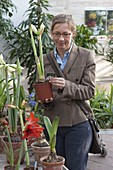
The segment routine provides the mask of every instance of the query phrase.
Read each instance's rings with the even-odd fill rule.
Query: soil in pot
[[[58,157],[57,161],[53,162],[47,162],[47,156],[45,156],[40,159],[42,166],[43,170],[63,170],[63,167],[65,160],[63,157],[59,156]]]
[[[33,85],[35,89],[36,95],[37,100],[40,101],[45,101],[45,99],[49,99],[47,100],[52,99],[53,99],[52,85],[47,81],[47,82],[36,83]]]

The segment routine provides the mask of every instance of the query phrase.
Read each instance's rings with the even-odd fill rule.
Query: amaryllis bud
[[[32,31],[37,35],[38,33],[38,31],[36,27],[32,24],[30,26]]]
[[[0,54],[0,63],[2,64],[6,64],[3,58],[3,56],[4,55]]]
[[[25,106],[27,105],[27,102],[24,100],[23,99],[21,106],[22,109],[26,107]]]
[[[39,35],[42,36],[45,26],[43,23],[40,25],[40,28],[38,30]]]
[[[4,105],[8,108],[11,108],[15,109],[16,107],[16,106],[9,104]]]

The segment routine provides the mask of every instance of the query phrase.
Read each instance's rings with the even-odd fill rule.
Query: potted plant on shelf
[[[40,120],[37,117],[36,119],[33,112],[30,112],[30,115],[27,115],[25,123],[23,117],[25,116],[22,116],[26,113],[25,112],[24,110],[26,105],[26,101],[23,101],[21,105],[21,108],[18,108],[18,106],[11,105],[7,105],[7,107],[12,108],[18,110],[19,114],[21,127],[22,133],[22,138],[25,155],[26,161],[26,167],[25,165],[24,170],[34,170],[34,166],[30,164],[30,160],[28,146],[28,141],[33,138],[38,138],[40,137],[42,133],[44,128],[40,125],[38,121]]]
[[[4,76],[4,85],[5,83],[4,93],[5,91],[7,95],[6,98],[6,103],[9,104],[18,105],[16,106],[20,107],[21,102],[25,96],[23,86],[20,85],[21,73],[23,68],[20,65],[20,63],[18,59],[17,60],[17,64],[7,64],[4,60],[2,54],[0,57],[0,68],[2,69]],[[6,113],[6,118],[8,122],[10,129],[9,127],[9,131],[12,143],[12,146],[14,150],[14,164],[18,163],[16,158],[18,154],[19,157],[19,152],[17,153],[18,148],[20,148],[22,142],[21,137],[20,125],[18,111],[12,108],[9,108],[5,107],[7,108]],[[5,141],[7,145],[8,146],[9,146],[9,142],[7,137],[4,137]],[[24,157],[21,161],[22,164],[24,161]],[[9,164],[8,157],[7,159],[7,160]],[[7,158],[7,154],[6,152],[6,156]],[[16,149],[16,153],[15,151]]]
[[[0,120],[4,118],[6,116],[5,113],[5,108],[4,110],[7,99],[7,96],[5,88],[6,88],[4,81],[4,76],[2,68],[0,68]],[[3,151],[2,143],[2,139],[5,134],[5,129],[0,122],[0,153],[4,152]],[[0,55],[0,59],[2,56],[3,55]]]
[[[21,147],[16,150],[15,151],[12,144],[10,130],[8,122],[5,120],[5,118],[1,119],[0,121],[2,125],[6,130],[6,132],[8,140],[9,143],[7,145],[7,143],[4,139],[3,137],[2,140],[2,145],[4,149],[4,151],[7,156],[7,158],[8,164],[4,166],[4,170],[19,170],[22,156],[23,150],[23,142],[21,143]],[[16,166],[15,163],[15,156],[14,152],[16,152],[17,155],[16,160],[17,158],[16,162]],[[18,155],[19,153],[19,157]]]
[[[35,26],[32,24],[30,24],[30,32],[32,45],[35,59],[37,70],[37,81],[34,85],[35,90],[37,99],[39,100],[37,101],[45,101],[43,100],[48,99],[52,100],[53,99],[52,86],[49,82],[48,80],[45,80],[44,65],[43,51],[42,48],[42,36],[44,29],[44,27],[43,22],[38,30],[37,30]],[[37,37],[37,39],[39,46],[39,56],[38,58],[37,51],[34,38],[33,33],[35,33]]]
[[[56,147],[56,136],[59,122],[59,118],[57,117],[56,116],[51,124],[51,122],[49,118],[45,116],[43,118],[45,127],[46,127],[49,137],[50,153],[48,156],[45,156],[40,159],[42,166],[43,170],[55,170],[53,169],[57,168],[57,170],[63,170],[63,167],[65,160],[63,157],[57,155],[56,152],[55,145]]]
[[[48,156],[50,152],[50,148],[49,144],[46,139],[44,133],[42,132],[41,136],[38,138],[32,143],[31,144],[31,145],[33,152],[35,160],[37,164],[37,165],[41,165],[40,158],[44,156]]]
[[[27,142],[26,140],[29,140],[33,138],[38,138],[36,139],[40,138],[40,137],[42,133],[44,128],[39,124],[39,119],[35,117],[34,118],[34,114],[32,111],[30,114],[26,119],[26,122],[24,126],[24,124],[22,115],[23,113],[21,109],[20,111],[20,118],[22,130],[22,138],[24,141],[24,145],[26,156],[26,168],[25,166],[24,170],[32,170],[32,169],[34,170],[34,167],[31,167],[30,164],[29,155],[28,151]]]

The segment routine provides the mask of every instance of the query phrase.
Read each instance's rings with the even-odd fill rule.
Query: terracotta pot
[[[0,136],[0,153],[4,153],[3,143],[2,140],[4,137],[5,136]]]
[[[46,82],[36,83],[33,85],[35,89],[36,95],[37,100],[44,101],[45,99],[49,99],[53,98],[52,86],[48,81]]]
[[[42,165],[42,169],[45,170],[63,170],[63,167],[65,160],[63,157],[59,156],[57,157],[62,161],[54,162],[46,162],[47,156],[43,157],[40,159]]]
[[[38,165],[41,165],[40,158],[42,158],[44,156],[48,156],[50,152],[50,146],[43,147],[39,147],[35,146],[35,142],[31,144],[32,149],[34,154],[35,161],[37,161]]]
[[[4,168],[4,170],[15,170],[15,167],[13,167],[10,165],[5,165]]]
[[[18,161],[20,152],[21,144],[23,142],[12,142],[13,151],[14,155],[14,164],[16,165]],[[20,165],[21,164],[25,163],[24,162],[24,158],[26,156],[23,154],[21,161]],[[6,156],[7,163],[9,163],[9,161],[7,155],[8,154],[5,154]],[[5,142],[7,145],[9,148],[9,142]],[[3,147],[5,147],[4,144]],[[4,150],[5,150],[5,149],[4,148]]]

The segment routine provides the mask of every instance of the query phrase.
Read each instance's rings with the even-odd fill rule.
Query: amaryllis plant
[[[45,80],[44,69],[43,53],[42,46],[42,36],[44,29],[44,25],[43,22],[38,30],[37,29],[33,24],[30,24],[30,32],[32,45],[35,59],[35,61],[37,69],[37,73],[39,80],[37,81],[41,81],[43,82]],[[36,41],[38,41],[39,47],[39,55],[38,57],[37,52],[36,43],[35,45]],[[37,35],[37,39],[35,41],[33,34],[33,33]]]
[[[26,122],[24,126],[23,117],[23,115],[22,117],[23,112],[24,111],[20,110],[20,119],[22,130],[22,138],[24,141],[24,146],[26,154],[26,166],[29,167],[30,165],[29,155],[28,153],[27,140],[29,140],[33,138],[37,138],[41,136],[41,132],[42,133],[44,129],[40,126],[39,121],[39,119],[34,117],[34,113],[32,111],[29,116],[29,117],[26,118]]]
[[[24,114],[26,113],[23,111],[25,107],[26,103],[24,100],[21,105],[21,109],[13,105],[8,105],[6,106],[14,109],[17,109],[19,113],[20,118],[20,122],[22,131],[22,139],[24,143],[24,147],[26,159],[26,167],[29,167],[30,165],[29,153],[28,152],[27,140],[29,140],[33,138],[39,138],[41,135],[44,129],[40,124],[39,121],[39,119],[35,117],[33,112],[30,112],[30,115],[26,117],[26,121],[24,124],[23,115]]]
[[[17,152],[13,150],[12,141],[11,139],[10,128],[9,124],[5,118],[1,118],[0,121],[1,125],[5,128],[7,136],[7,140],[8,138],[7,142],[9,142],[9,144],[8,146],[5,140],[5,138],[1,138],[3,143],[4,153],[6,154],[7,158],[8,161],[12,169],[15,168],[15,170],[19,170],[20,168],[20,164],[23,152],[23,140],[22,142],[19,154],[19,158],[16,165],[15,164],[14,159],[15,161],[14,152]]]

